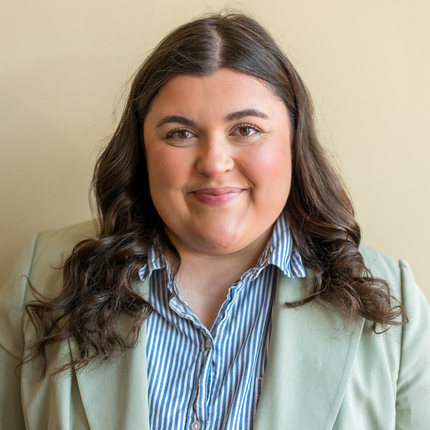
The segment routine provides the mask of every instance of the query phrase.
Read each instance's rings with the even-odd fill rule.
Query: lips
[[[217,188],[203,188],[195,190],[190,192],[190,195],[200,202],[207,205],[216,206],[222,205],[227,203],[239,196],[244,190],[243,188],[235,187],[221,187]]]

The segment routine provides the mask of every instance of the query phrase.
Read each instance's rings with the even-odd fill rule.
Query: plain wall
[[[197,0],[149,2],[145,1],[77,0],[70,2],[54,0],[25,1],[3,2],[0,8],[0,48],[2,65],[0,69],[0,284],[6,280],[20,249],[33,233],[90,219],[88,192],[94,162],[104,141],[113,130],[121,110],[125,84],[140,63],[160,39],[171,29],[202,13],[221,9],[226,2],[205,3]],[[430,300],[430,285],[427,281],[430,233],[427,223],[430,206],[429,170],[430,148],[427,128],[430,116],[430,59],[428,21],[430,6],[429,1],[371,0],[350,1],[338,0],[265,0],[248,0],[246,7],[237,2],[229,4],[240,10],[251,13],[264,24],[284,48],[306,83],[315,101],[320,135],[324,144],[333,155],[354,200],[358,219],[363,229],[365,242],[396,257],[408,260],[422,289]]]

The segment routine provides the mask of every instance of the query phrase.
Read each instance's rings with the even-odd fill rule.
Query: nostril
[[[234,160],[230,153],[217,146],[212,145],[208,148],[202,151],[197,160],[196,167],[197,171],[206,175],[214,177],[220,175],[233,169],[234,165]]]

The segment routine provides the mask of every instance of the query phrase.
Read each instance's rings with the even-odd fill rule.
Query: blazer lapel
[[[327,430],[333,427],[341,404],[352,367],[362,331],[364,320],[355,323],[351,329],[345,329],[342,318],[325,306],[312,302],[295,309],[288,309],[283,304],[288,301],[294,301],[305,297],[312,291],[311,278],[289,278],[278,271],[278,285],[273,312],[273,324],[267,365],[255,421],[254,430],[302,429]]]
[[[310,278],[288,278],[279,271],[277,290],[273,312],[273,324],[266,371],[254,425],[254,430],[294,430],[298,429],[327,430],[333,427],[340,407],[359,343],[364,320],[359,321],[349,330],[345,329],[342,318],[325,306],[313,302],[295,309],[287,309],[283,303],[306,297],[312,290]],[[129,430],[149,430],[146,355],[146,324],[141,329],[141,338],[136,347],[129,350],[124,356],[110,364],[105,364],[95,369],[86,369],[76,372],[79,391],[91,430],[106,430],[122,428]],[[148,283],[136,283],[136,289],[147,298]],[[74,344],[70,340],[71,356],[77,356]]]
[[[146,353],[146,323],[141,328],[140,340],[136,346],[128,351],[125,355],[109,364],[103,364],[99,367],[86,369],[76,372],[77,381],[80,394],[89,425],[92,430],[114,430],[118,429],[137,430],[149,430]],[[136,288],[143,296],[147,298],[148,283],[137,282]],[[76,357],[76,348],[73,342],[69,340],[72,356]]]

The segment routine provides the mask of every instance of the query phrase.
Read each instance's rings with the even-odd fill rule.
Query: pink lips
[[[221,188],[204,188],[193,191],[190,194],[194,196],[199,202],[209,205],[216,206],[224,204],[232,200],[243,192],[243,188],[231,187],[223,187]]]

